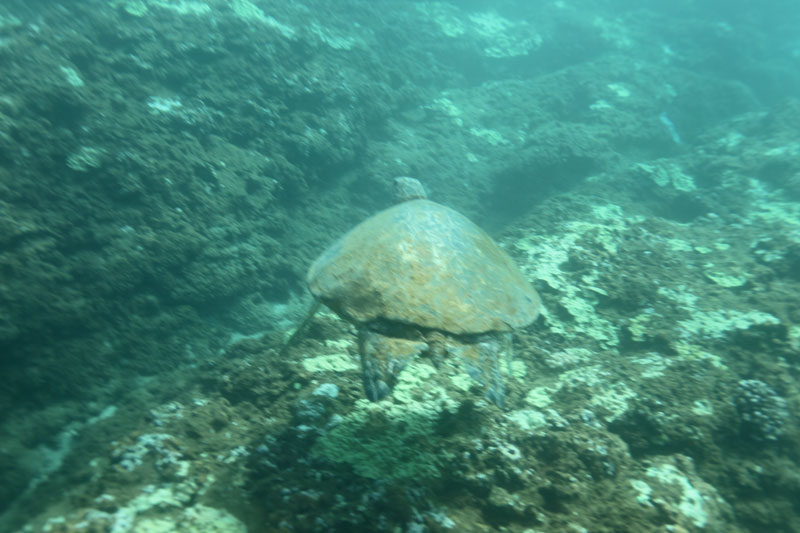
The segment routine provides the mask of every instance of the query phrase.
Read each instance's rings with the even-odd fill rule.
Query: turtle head
[[[398,203],[416,199],[427,199],[427,194],[421,182],[414,178],[403,176],[394,178],[395,201]]]

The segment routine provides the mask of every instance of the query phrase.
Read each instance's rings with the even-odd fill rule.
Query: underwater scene
[[[255,533],[292,532],[727,533],[800,533],[800,4],[785,0],[1,0],[0,22],[0,533]]]

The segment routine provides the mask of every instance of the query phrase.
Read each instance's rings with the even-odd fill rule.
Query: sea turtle
[[[315,260],[308,271],[307,282],[314,298],[357,327],[365,393],[370,400],[378,401],[390,394],[399,374],[410,360],[420,354],[428,354],[437,365],[445,357],[455,357],[471,377],[485,387],[486,398],[501,406],[505,390],[501,377],[501,359],[510,356],[511,330],[531,324],[539,314],[540,302],[538,295],[507,254],[484,231],[455,210],[427,199],[423,186],[414,178],[403,177],[394,179],[399,202],[362,222],[336,241]]]

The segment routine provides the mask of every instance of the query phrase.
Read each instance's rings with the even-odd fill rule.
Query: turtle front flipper
[[[372,401],[380,401],[391,393],[396,383],[400,373],[412,359],[428,348],[425,342],[399,338],[392,338],[363,327],[359,332],[359,349],[362,366],[362,373],[365,391],[367,398]]]

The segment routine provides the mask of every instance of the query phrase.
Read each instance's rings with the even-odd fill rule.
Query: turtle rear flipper
[[[424,342],[400,338],[388,337],[363,327],[359,332],[359,349],[362,367],[362,373],[366,395],[371,401],[379,401],[389,395],[397,382],[398,375],[409,363],[413,359],[426,350],[429,346]]]
[[[484,397],[499,407],[503,407],[505,402],[504,370],[512,358],[512,341],[510,333],[496,333],[472,343],[458,348],[452,348],[448,351],[455,357],[462,370],[468,374],[478,385],[484,389]]]

